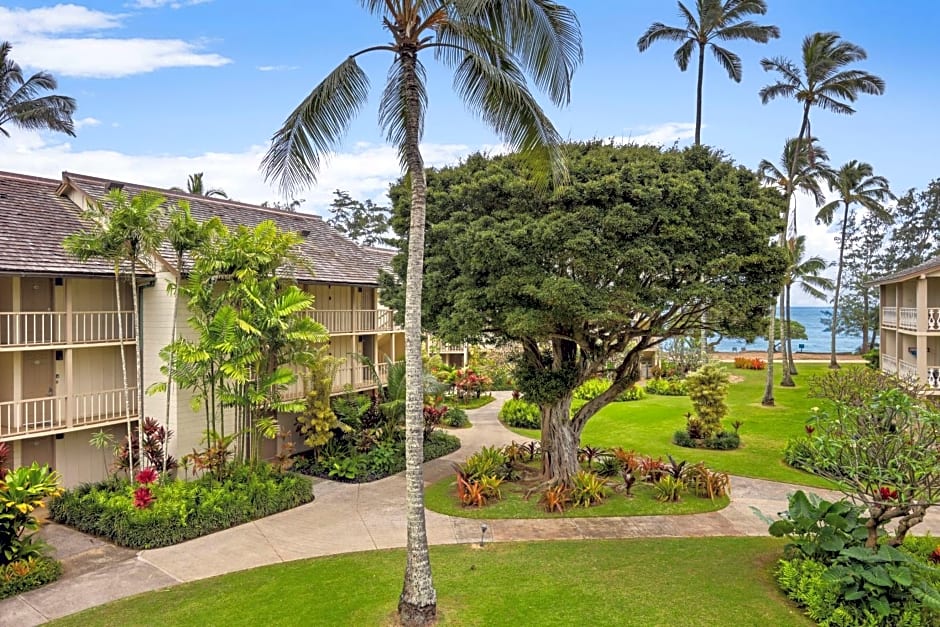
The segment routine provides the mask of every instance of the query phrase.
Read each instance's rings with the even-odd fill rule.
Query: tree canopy
[[[491,339],[521,343],[524,355],[516,364],[516,381],[524,393],[543,407],[543,447],[548,419],[557,412],[577,435],[593,414],[638,378],[639,352],[668,338],[698,331],[707,312],[707,328],[734,336],[753,335],[780,284],[786,263],[782,249],[769,246],[770,238],[780,230],[785,204],[779,192],[761,186],[755,173],[733,164],[722,153],[700,147],[681,150],[591,142],[566,145],[571,183],[548,191],[518,156],[471,156],[461,165],[428,172],[428,220],[424,308],[426,327],[448,341]],[[571,421],[567,419],[572,389],[601,371],[615,357],[611,389],[580,409]],[[394,228],[403,235],[410,203],[406,187],[401,182],[391,190]],[[401,310],[405,261],[403,253],[396,260],[397,281],[386,276],[386,300]]]

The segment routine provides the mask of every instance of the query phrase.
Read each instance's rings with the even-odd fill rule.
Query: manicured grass
[[[685,414],[693,409],[688,397],[672,397],[649,395],[640,401],[611,403],[589,421],[582,435],[582,443],[586,445],[623,448],[656,457],[670,455],[693,463],[703,461],[711,468],[737,475],[819,487],[833,487],[828,481],[789,467],[783,462],[782,452],[789,437],[802,435],[811,407],[824,405],[823,399],[807,398],[810,377],[828,372],[827,364],[797,364],[799,375],[795,376],[797,388],[774,387],[776,407],[764,407],[760,404],[766,372],[737,369],[727,363],[728,372],[745,380],[730,386],[728,401],[730,411],[726,426],[736,419],[744,421],[740,431],[743,447],[729,451],[717,451],[685,448],[672,444],[673,433],[685,427]],[[512,429],[523,436],[539,438],[538,430]],[[775,368],[775,378],[779,381],[779,363]],[[843,367],[864,367],[851,365]]]
[[[613,493],[604,503],[590,507],[570,507],[562,514],[546,512],[538,503],[540,495],[535,493],[528,501],[524,499],[524,488],[514,484],[502,484],[502,500],[491,502],[481,508],[461,506],[457,500],[454,479],[450,477],[437,482],[425,490],[425,506],[435,512],[460,517],[482,519],[530,518],[599,517],[689,514],[720,510],[727,506],[730,500],[725,497],[713,501],[690,494],[684,494],[678,503],[662,503],[655,499],[653,485],[645,483],[636,485],[632,488],[633,498],[626,498],[621,492]],[[612,479],[611,484],[620,482]]]
[[[470,410],[482,407],[494,401],[495,397],[488,395],[484,395],[477,398],[471,398],[467,399],[463,402],[460,402],[450,397],[446,398],[444,404],[452,407],[456,407],[465,410]]]
[[[480,551],[464,545],[431,548],[431,557],[442,625],[674,625],[719,626],[812,625],[778,590],[770,575],[774,561],[781,555],[783,543],[771,538],[701,538],[550,542],[493,544]],[[205,580],[127,599],[52,623],[77,626],[196,625],[252,626],[257,625],[392,625],[405,561],[403,550],[371,552],[292,562]]]

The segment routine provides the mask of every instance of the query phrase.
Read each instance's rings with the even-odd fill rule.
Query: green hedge
[[[49,557],[37,557],[0,567],[0,599],[20,594],[57,580],[61,573],[61,563]]]
[[[150,486],[156,499],[150,507],[138,510],[133,505],[135,485],[125,479],[115,479],[95,484],[85,484],[53,500],[50,505],[50,516],[55,521],[133,549],[147,549],[171,545],[283,511],[314,500],[310,478],[294,473],[279,473],[266,463],[252,467],[244,464],[234,467],[230,476],[221,482],[206,476],[191,481],[171,480]]]
[[[498,415],[499,419],[507,425],[511,427],[533,429],[541,429],[541,412],[538,405],[521,399],[509,399],[503,405]]]
[[[683,396],[688,394],[685,380],[678,379],[656,378],[647,381],[645,388],[646,392],[650,394],[666,396]]]

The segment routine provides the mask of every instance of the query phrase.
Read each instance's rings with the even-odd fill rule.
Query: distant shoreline
[[[736,358],[761,359],[766,360],[766,351],[740,351],[736,352],[724,351],[715,351],[711,354],[721,361],[732,361]],[[796,351],[793,353],[794,361],[828,361],[830,358],[830,352],[805,352],[801,353]],[[865,361],[858,353],[840,352],[836,354],[838,360],[843,361],[855,361],[863,363]],[[783,353],[779,351],[775,353],[775,362],[783,358]]]

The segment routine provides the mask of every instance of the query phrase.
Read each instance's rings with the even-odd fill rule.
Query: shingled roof
[[[79,261],[65,252],[61,242],[67,235],[81,230],[83,225],[78,207],[68,199],[56,194],[61,181],[10,173],[0,172],[0,273],[7,274],[16,273],[71,275],[113,275],[112,265],[103,260]]]
[[[868,283],[868,285],[877,286],[888,283],[893,283],[905,280],[920,275],[940,271],[940,254],[919,265],[874,279]]]
[[[147,189],[155,191],[166,197],[169,203],[184,201],[189,203],[193,218],[203,221],[216,216],[230,228],[239,225],[253,227],[266,220],[273,220],[280,229],[299,233],[304,237],[300,249],[301,255],[311,264],[312,270],[297,268],[293,276],[300,281],[338,284],[377,285],[379,270],[386,265],[382,256],[348,239],[316,215],[283,211],[220,198],[210,198],[185,192],[105,179],[75,173],[63,172],[63,185],[71,186],[92,198],[101,198],[108,193],[109,186],[119,185],[129,197]]]

